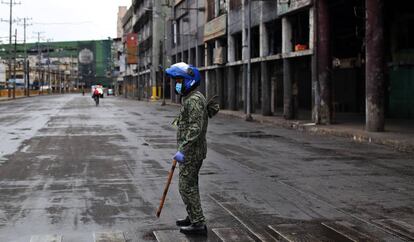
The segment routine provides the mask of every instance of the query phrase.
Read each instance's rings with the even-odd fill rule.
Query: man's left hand
[[[174,155],[173,159],[175,159],[178,163],[183,164],[185,161],[185,157],[183,153],[179,151],[176,151],[178,152]]]

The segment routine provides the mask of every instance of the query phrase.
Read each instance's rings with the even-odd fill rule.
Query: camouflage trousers
[[[199,172],[202,165],[203,160],[197,161],[191,160],[193,161],[187,161],[179,166],[179,191],[183,201],[186,207],[187,212],[191,222],[194,223],[205,223],[205,218],[201,206],[199,191],[199,187],[198,180]]]

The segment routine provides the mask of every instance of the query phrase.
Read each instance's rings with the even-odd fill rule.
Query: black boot
[[[182,227],[181,226],[180,231],[181,233],[193,235],[207,235],[207,226],[203,223],[197,223]]]
[[[191,225],[191,222],[188,216],[184,219],[178,220],[176,221],[176,225],[180,227],[187,226]]]

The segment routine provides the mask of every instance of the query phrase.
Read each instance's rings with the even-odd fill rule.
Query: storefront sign
[[[126,45],[127,53],[127,64],[137,64],[138,62],[137,53],[138,55],[138,37],[137,33],[130,33],[128,34],[127,35]]]

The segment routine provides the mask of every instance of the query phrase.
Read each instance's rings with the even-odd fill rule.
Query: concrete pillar
[[[294,117],[293,102],[292,87],[291,68],[291,64],[289,59],[283,59],[283,73],[284,93],[284,109],[283,114],[286,120],[287,119],[293,119]]]
[[[248,5],[247,1],[242,1],[242,31],[242,59],[243,61],[247,60],[249,56],[248,49],[248,34],[247,29],[248,27],[247,22],[247,18],[246,13],[248,9],[246,5],[247,3]],[[248,82],[247,78],[248,72],[248,65],[243,63],[242,68],[242,78],[243,82],[242,87],[242,96],[243,106],[244,112],[247,112],[247,105],[248,97],[247,99],[248,91]]]
[[[237,95],[236,81],[235,74],[235,67],[227,67],[226,72],[227,70],[228,87],[227,91],[227,95],[228,109],[233,110],[237,110],[237,103],[236,105]]]
[[[214,87],[215,92],[211,95],[218,95],[219,97],[219,105],[224,108],[226,104],[225,99],[226,101],[226,94],[224,88],[224,83],[223,73],[224,69],[220,68],[216,68],[215,71],[215,89]],[[215,43],[215,47],[216,49],[221,48],[221,44],[219,40],[216,40]]]
[[[163,18],[155,13],[162,13],[163,9],[161,5],[161,1],[153,1],[153,10],[151,22],[152,22],[152,32],[151,30],[152,37],[151,60],[152,64],[150,68],[150,74],[151,96],[151,100],[159,100],[158,86],[161,81],[157,79],[159,78],[159,69],[160,61],[159,63],[161,52],[162,54],[161,42],[163,41],[164,35],[163,37],[164,29]]]
[[[210,79],[209,84],[210,82],[209,93],[209,98],[213,97],[214,95],[218,95],[217,89],[218,91],[217,84],[217,76],[216,69],[209,71]]]
[[[312,90],[312,121],[317,124],[320,124],[320,88],[318,80],[318,65],[317,60],[318,62],[317,53],[317,37],[316,33],[317,29],[317,19],[315,15],[316,13],[316,7],[312,7],[309,12],[309,21],[310,25],[309,36],[309,48],[314,51],[311,57],[311,68]]]
[[[283,114],[286,119],[294,119],[293,105],[292,98],[293,98],[292,93],[292,88],[291,65],[291,61],[287,58],[283,58],[283,72],[284,94],[284,109]],[[282,17],[282,53],[284,54],[292,52],[292,44],[291,40],[292,36],[292,27],[290,22],[287,17]]]
[[[384,131],[385,122],[384,117],[384,40],[384,1],[380,0],[366,0],[366,69],[366,130],[375,132]]]
[[[136,98],[138,101],[141,101],[141,91],[139,79],[139,78],[138,74],[136,77],[135,75],[135,83],[136,89],[135,89],[137,94],[135,95],[137,95]]]
[[[236,97],[237,94],[236,89],[235,68],[233,67],[227,67],[227,76],[228,86],[227,93],[228,105],[228,109],[233,110],[237,110]],[[234,37],[229,33],[228,32],[227,41],[227,48],[228,46],[227,54],[227,58],[229,63],[235,62],[235,48]]]
[[[223,75],[224,69],[222,68],[217,68],[215,69],[216,83],[216,93],[213,94],[219,96],[219,100],[220,107],[224,108],[226,105],[226,94],[227,94],[224,89],[224,80]]]
[[[252,72],[252,79],[251,77],[252,82],[251,86],[252,90],[252,101],[251,112],[254,113],[255,113],[257,109],[261,108],[260,101],[263,92],[263,88],[261,91],[261,93],[259,92],[261,83],[261,75],[260,68],[261,70],[261,65],[252,65],[252,69],[251,74]]]
[[[330,17],[329,11],[328,0],[318,0],[317,15],[318,21],[317,23],[318,35],[317,47],[318,75],[318,79],[320,91],[320,101],[319,118],[321,124],[330,124],[332,118],[331,107],[332,103],[331,98],[331,82],[332,62],[332,58],[330,48]]]
[[[210,88],[211,83],[210,79],[211,79],[209,70],[206,70],[205,73],[205,92],[207,100],[211,97]],[[204,50],[205,56],[204,55],[205,60],[205,66],[207,66],[209,65],[208,50],[208,45],[206,42],[204,46],[205,48],[205,52]]]
[[[262,61],[260,65],[261,81],[262,90],[261,95],[262,105],[261,110],[262,108],[262,115],[267,116],[271,116],[271,84],[269,76],[268,67],[268,62]],[[265,24],[263,18],[263,14],[265,10],[263,1],[261,3],[260,22],[259,28],[260,36],[260,56],[263,57],[267,56],[269,53],[268,32]]]

